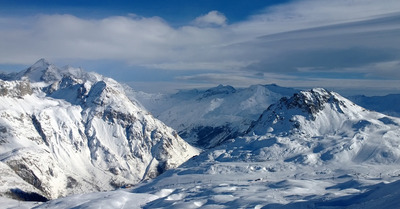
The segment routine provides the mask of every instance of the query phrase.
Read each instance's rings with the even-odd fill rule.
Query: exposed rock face
[[[0,80],[0,96],[18,97],[22,97],[26,95],[31,95],[33,92],[30,86],[30,85],[29,81],[6,81]]]
[[[310,115],[314,115],[323,109],[325,104],[330,101],[331,101],[336,103],[340,101],[335,97],[335,95],[328,91],[324,89],[312,89],[309,91],[302,91],[299,93],[294,94],[291,98],[286,100],[285,98],[284,98],[280,101],[290,109],[298,108],[303,110],[309,113]]]

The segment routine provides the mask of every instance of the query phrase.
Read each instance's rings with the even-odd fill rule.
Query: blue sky
[[[127,83],[136,89],[151,92],[170,92],[186,88],[204,88],[222,84],[244,87],[254,84],[264,84],[275,83],[279,85],[302,88],[323,87],[345,94],[362,94],[374,95],[400,92],[400,2],[396,0],[291,0],[272,1],[264,0],[203,0],[193,1],[185,0],[111,1],[102,0],[98,1],[0,0],[0,71],[23,70],[40,58],[44,58],[57,65],[70,65],[101,73],[120,81]]]
[[[205,14],[214,10],[219,11],[225,15],[231,22],[241,21],[252,15],[257,14],[267,7],[279,4],[290,2],[290,0],[249,0],[245,1],[231,0],[140,0],[98,0],[94,1],[90,0],[35,0],[1,0],[3,6],[0,13],[10,15],[34,15],[39,13],[54,14],[67,13],[76,15],[82,17],[103,17],[119,15],[125,15],[131,13],[146,17],[160,16],[170,24],[177,26],[186,24],[201,14]]]

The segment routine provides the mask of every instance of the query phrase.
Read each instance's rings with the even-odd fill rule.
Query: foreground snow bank
[[[118,209],[124,208],[137,209],[142,208],[145,204],[159,198],[158,196],[150,194],[133,193],[123,190],[116,190],[118,191],[92,193],[81,195],[75,195],[45,203],[40,206],[35,208],[48,208],[59,209],[72,208],[99,209],[97,208]]]

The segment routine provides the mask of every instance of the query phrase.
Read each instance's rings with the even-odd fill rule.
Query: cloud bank
[[[218,11],[211,11],[194,19],[185,26],[177,28],[171,26],[160,17],[116,16],[98,19],[86,19],[67,14],[61,15],[39,15],[32,17],[0,17],[0,64],[30,64],[42,57],[52,60],[112,60],[125,63],[133,68],[196,71],[196,73],[176,78],[181,81],[200,81],[214,83],[216,78],[230,76],[231,85],[240,85],[244,83],[277,81],[278,84],[287,84],[286,76],[291,75],[292,86],[303,86],[302,81],[310,80],[322,84],[326,83],[324,79],[389,80],[400,80],[400,47],[399,43],[400,31],[400,4],[398,0],[377,1],[373,0],[303,0],[268,8],[261,13],[250,17],[246,20],[230,24],[226,17]],[[214,79],[208,71],[213,71]]]

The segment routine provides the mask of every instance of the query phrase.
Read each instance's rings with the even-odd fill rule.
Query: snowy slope
[[[400,181],[400,119],[369,111],[334,93],[321,88],[301,92],[288,99],[283,99],[266,110],[248,131],[248,135],[230,140],[222,145],[209,149],[175,169],[170,170],[147,183],[143,183],[130,190],[116,191],[126,197],[122,201],[113,191],[106,194],[90,194],[81,197],[75,196],[46,203],[38,208],[61,208],[65,207],[90,208],[87,202],[102,201],[108,204],[116,204],[112,208],[283,208],[400,208],[398,185]],[[124,203],[132,204],[131,199],[139,196],[140,203],[126,207]]]
[[[257,119],[262,112],[271,104],[276,102],[282,97],[287,96],[291,96],[297,91],[293,89],[281,87],[274,85],[255,85],[248,88],[240,89],[236,89],[230,86],[219,85],[219,86],[206,90],[191,90],[181,91],[175,94],[169,95],[153,95],[140,92],[129,91],[129,96],[137,99],[150,111],[159,119],[178,131],[179,135],[186,140],[194,145],[206,148],[217,146],[228,139],[243,135],[250,125],[252,121]]]
[[[351,96],[348,98],[357,104],[371,110],[383,113],[389,115],[397,117],[400,117],[400,105],[392,105],[395,104],[400,104],[400,94],[388,94],[390,95],[382,96],[373,96],[369,97],[362,95],[355,96]]]
[[[31,67],[15,76],[12,81],[0,81],[0,163],[1,172],[8,175],[0,175],[0,181],[8,183],[0,187],[2,194],[10,194],[10,189],[17,188],[25,192],[36,193],[48,198],[52,199],[71,194],[108,190],[136,183],[156,176],[168,169],[176,167],[198,153],[197,149],[192,147],[179,137],[175,131],[156,119],[135,102],[127,98],[121,85],[113,80],[94,73],[87,73],[82,70],[68,67],[60,69],[44,60],[40,60]],[[9,179],[14,179],[11,184]]]

